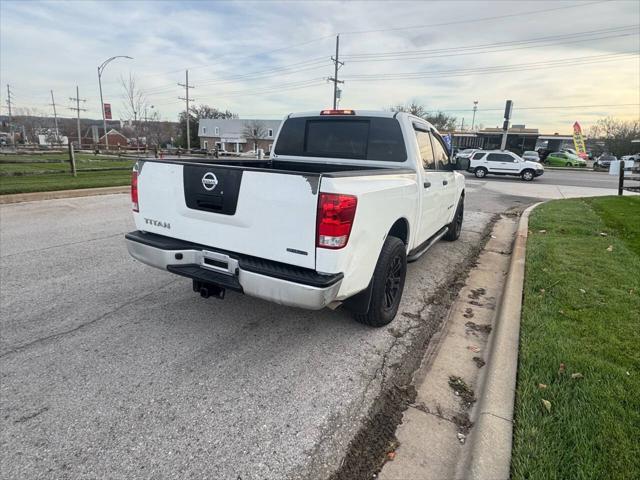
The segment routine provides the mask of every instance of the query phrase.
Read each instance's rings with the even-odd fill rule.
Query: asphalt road
[[[467,191],[467,210],[461,239],[454,243],[440,242],[410,268],[398,318],[387,328],[373,329],[360,326],[344,310],[312,312],[284,307],[230,292],[225,300],[203,299],[193,293],[189,281],[138,263],[127,255],[122,234],[133,229],[128,195],[111,195],[0,206],[0,470],[2,478],[23,479],[52,478],[178,478],[269,479],[326,478],[341,464],[347,448],[379,396],[383,381],[404,370],[439,324],[443,291],[465,270],[482,240],[493,214],[532,203],[536,198],[505,195],[470,182]]]
[[[534,179],[532,183],[537,183],[545,185],[555,185],[617,189],[618,181],[617,177],[610,175],[606,172],[601,172],[551,169],[546,168],[543,175]],[[482,181],[505,182],[523,182],[520,177],[510,176],[505,176],[489,175]],[[470,179],[475,179],[474,175],[464,171],[465,176]]]

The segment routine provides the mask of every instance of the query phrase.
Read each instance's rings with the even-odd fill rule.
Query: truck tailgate
[[[221,249],[313,269],[315,268],[316,222],[317,199],[320,174],[298,174],[219,165],[189,164],[149,161],[138,164],[138,185],[139,213],[134,214],[136,227],[141,230]]]

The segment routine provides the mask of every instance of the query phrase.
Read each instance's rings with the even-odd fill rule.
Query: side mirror
[[[470,165],[470,159],[468,158],[457,158],[453,164],[453,170],[468,170]]]

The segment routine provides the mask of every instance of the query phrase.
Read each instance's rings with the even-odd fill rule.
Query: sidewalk
[[[98,195],[117,194],[130,193],[130,186],[117,186],[115,187],[105,187],[80,189],[64,190],[41,192],[25,193],[0,195],[0,204],[6,204],[45,200],[69,198]]]
[[[378,476],[379,480],[418,480],[460,478],[461,459],[467,457],[471,449],[466,440],[473,429],[476,394],[483,382],[497,308],[500,304],[511,257],[511,250],[518,219],[503,216],[494,227],[491,238],[478,259],[477,266],[470,273],[460,293],[440,334],[434,338],[413,381],[417,392],[416,400],[404,413],[402,422],[396,433],[399,444],[394,460],[386,463]]]

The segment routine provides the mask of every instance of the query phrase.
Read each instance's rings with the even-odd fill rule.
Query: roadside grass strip
[[[0,176],[0,194],[8,194],[51,191],[86,188],[118,186],[125,186],[130,184],[131,180],[131,169],[124,170],[78,171],[77,177],[60,173],[35,175]]]
[[[601,197],[596,198],[551,201],[538,207],[530,216],[522,316],[511,471],[513,479],[640,479],[640,197]]]

